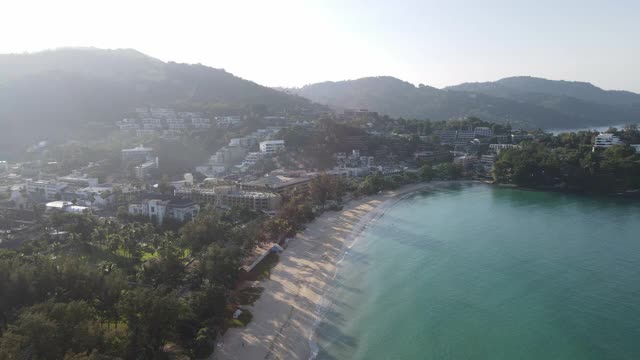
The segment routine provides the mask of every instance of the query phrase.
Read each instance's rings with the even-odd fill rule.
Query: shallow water
[[[484,185],[454,185],[443,190],[417,194],[396,204],[363,232],[341,263],[333,289],[327,293],[328,306],[325,317],[317,329],[316,338],[320,350],[317,359],[640,359],[640,206],[639,202],[497,188]]]

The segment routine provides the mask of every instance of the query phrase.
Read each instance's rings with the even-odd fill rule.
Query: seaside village
[[[306,191],[316,177],[325,176],[342,179],[353,187],[371,176],[416,175],[425,164],[436,168],[444,164],[455,165],[468,178],[488,180],[497,157],[503,150],[520,147],[521,141],[535,141],[537,133],[500,128],[496,130],[486,126],[460,129],[442,129],[428,132],[414,129],[415,124],[384,119],[376,113],[361,109],[328,114],[310,114],[306,116],[263,116],[249,124],[247,115],[210,116],[197,112],[182,112],[167,108],[145,107],[134,109],[127,117],[114,123],[114,131],[133,145],[119,150],[115,158],[94,161],[69,170],[65,158],[51,158],[53,153],[46,142],[35,145],[31,151],[33,161],[17,163],[0,162],[0,209],[10,221],[4,225],[0,236],[3,246],[19,246],[37,227],[37,218],[58,212],[77,213],[89,212],[100,217],[113,218],[126,215],[162,226],[166,223],[183,223],[194,220],[204,207],[221,210],[243,208],[269,216],[275,216],[283,203],[297,193]],[[169,144],[211,133],[224,134],[222,144],[207,160],[195,165],[189,172],[171,173],[160,171],[165,160],[153,143]],[[604,133],[596,137],[592,149],[605,148],[621,142],[616,136]],[[337,137],[338,141],[322,143],[288,143],[288,139],[311,139]],[[324,116],[332,119],[333,128],[317,119]],[[65,236],[57,229],[51,229],[51,236]],[[342,129],[340,123],[349,123],[351,127]],[[318,158],[315,165],[304,161]],[[325,165],[322,170],[317,164],[321,161]],[[634,145],[635,150],[640,151],[640,145]]]

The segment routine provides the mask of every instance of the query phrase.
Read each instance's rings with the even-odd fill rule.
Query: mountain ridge
[[[513,77],[501,79],[496,82],[474,83],[466,83],[441,89],[421,84],[417,86],[405,81],[387,76],[332,82],[323,82],[287,90],[316,102],[325,104],[338,108],[365,108],[395,117],[424,118],[435,120],[445,120],[467,116],[477,116],[489,121],[510,122],[517,126],[528,127],[561,128],[581,127],[638,121],[640,113],[640,106],[636,106],[635,98],[640,96],[631,92],[607,91],[588,83],[566,82],[529,77]],[[541,85],[553,85],[551,90],[544,90]],[[601,99],[593,100],[596,95],[601,95]]]

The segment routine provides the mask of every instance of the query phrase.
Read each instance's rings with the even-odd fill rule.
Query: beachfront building
[[[608,148],[614,145],[620,144],[624,143],[616,136],[612,134],[604,133],[600,133],[600,134],[596,136],[594,144],[592,150],[595,151],[597,147],[598,148]]]
[[[284,140],[267,140],[269,141],[264,141],[260,142],[260,151],[265,154],[274,154],[284,150],[285,146],[285,144]]]
[[[282,175],[274,175],[270,174],[256,180],[243,183],[240,185],[242,190],[271,192],[283,195],[284,194],[290,194],[296,190],[301,191],[307,190],[312,178],[310,177],[299,177],[295,178]]]
[[[235,186],[229,185],[227,186],[220,186],[212,188],[194,188],[176,189],[174,193],[177,196],[194,201],[201,201],[211,203],[218,207],[244,207],[258,211],[274,211],[279,208],[281,201],[281,196],[277,194],[269,192],[241,190]]]

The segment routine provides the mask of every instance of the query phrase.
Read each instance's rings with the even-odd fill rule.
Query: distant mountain
[[[472,83],[465,83],[455,86],[444,88],[448,90],[480,92],[496,96],[509,97],[515,94],[529,94],[533,93],[557,96],[569,97],[585,101],[615,106],[636,106],[640,105],[640,94],[627,91],[621,91],[613,90],[607,91],[586,82],[561,81],[525,76],[509,77],[494,82]]]
[[[501,122],[510,122],[517,126],[551,128],[568,128],[640,121],[639,95],[629,92],[605,91],[587,83],[558,82],[542,79],[520,77],[504,79],[494,83],[464,84],[442,89],[421,85],[417,87],[407,82],[391,77],[371,77],[354,80],[335,82],[324,82],[287,90],[314,101],[339,108],[365,108],[395,117],[416,118],[428,118],[434,120],[444,120],[469,116],[476,116],[486,120]]]
[[[223,70],[200,65],[191,65],[160,61],[134,50],[104,50],[92,48],[67,48],[30,54],[0,55],[0,129],[0,144],[22,144],[45,137],[54,138],[64,138],[73,135],[101,132],[113,128],[113,122],[120,119],[124,113],[137,106],[167,106],[179,108],[209,110],[220,113],[237,110],[253,105],[265,105],[270,112],[296,111],[314,106],[307,99],[277,91],[237,77]]]

